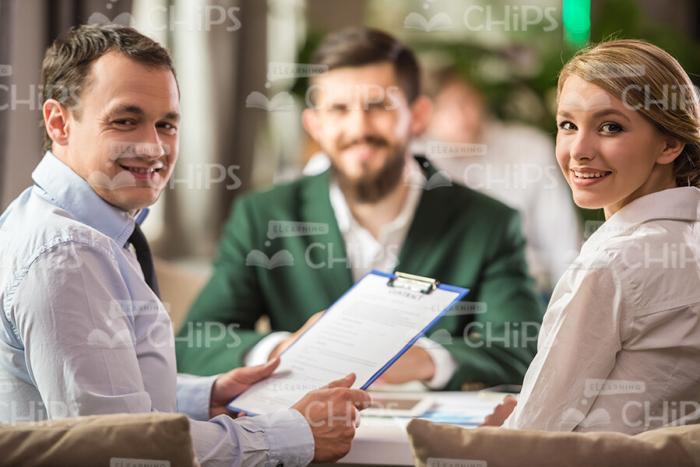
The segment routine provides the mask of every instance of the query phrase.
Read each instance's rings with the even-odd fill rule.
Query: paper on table
[[[319,388],[350,373],[355,373],[357,377],[354,388],[366,388],[404,351],[433,324],[438,320],[450,305],[464,296],[468,290],[453,287],[436,289],[428,294],[387,286],[388,276],[374,272],[367,275],[327,310],[321,318],[282,354],[280,366],[271,377],[253,386],[229,405],[232,410],[255,414],[267,413],[289,408],[311,390]]]

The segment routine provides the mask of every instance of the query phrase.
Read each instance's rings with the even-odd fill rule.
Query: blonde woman
[[[614,431],[632,434],[666,425],[685,424],[700,420],[700,127],[698,99],[688,75],[671,55],[651,44],[636,40],[611,40],[581,52],[563,67],[558,84],[556,156],[577,205],[586,208],[603,208],[606,221],[584,244],[579,256],[555,287],[540,333],[537,354],[527,372],[517,405],[509,398],[487,420],[487,424],[497,424],[509,415],[503,426],[511,428],[568,431]]]

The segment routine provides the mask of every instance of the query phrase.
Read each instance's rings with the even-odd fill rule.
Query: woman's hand
[[[479,426],[502,426],[502,425],[515,408],[517,404],[517,400],[512,396],[508,394],[500,404],[496,406],[493,412],[485,418],[484,422]]]

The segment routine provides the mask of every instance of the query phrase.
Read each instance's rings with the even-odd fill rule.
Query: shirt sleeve
[[[96,246],[73,243],[65,243],[57,246],[37,258],[31,265],[14,298],[14,322],[23,346],[30,377],[46,403],[47,418],[54,418],[115,413],[151,412],[152,400],[145,387],[133,341],[134,337],[132,319],[127,312],[117,313],[115,308],[129,300],[129,293],[116,263],[109,250]]]
[[[453,376],[457,368],[458,364],[447,349],[437,342],[428,338],[422,337],[415,344],[425,350],[431,358],[435,367],[435,373],[432,379],[424,384],[430,389],[435,390],[439,390],[444,388]]]
[[[623,305],[619,275],[612,270],[610,264],[596,265],[579,265],[562,279],[567,282],[558,286],[562,290],[556,290],[545,316],[538,345],[538,352],[526,374],[522,390],[516,408],[503,425],[509,428],[530,429],[552,431],[573,431],[586,419],[603,386],[601,382],[607,378],[615,365],[616,356],[622,346],[621,327]]]
[[[314,442],[310,427],[301,414],[293,409],[252,417],[243,417],[235,420],[226,415],[220,415],[207,422],[191,421],[191,433],[199,462],[206,466],[250,466],[254,465],[275,466],[304,466],[311,462],[314,452]]]
[[[184,374],[179,374],[177,378],[177,408],[178,412],[185,414],[192,419],[204,421],[209,420],[209,413],[212,387],[219,375],[207,377],[202,377]]]
[[[128,294],[119,270],[109,253],[93,246],[69,244],[52,249],[34,261],[14,296],[13,319],[17,334],[23,344],[30,377],[43,399],[48,419],[114,413],[139,413],[155,411],[150,395],[145,389],[138,356],[131,340],[134,322],[127,317],[117,319],[106,305]],[[209,421],[192,421],[190,430],[196,455],[201,464],[208,466],[275,465],[296,466],[306,465],[312,460],[314,449],[313,436],[306,420],[294,409],[277,413],[235,420],[227,416],[220,416]],[[205,420],[204,406],[208,404],[213,378],[192,379],[185,376],[180,379],[177,395],[185,412]],[[173,367],[173,381],[162,383],[175,385],[175,371]],[[206,390],[205,394],[196,394],[197,388]]]

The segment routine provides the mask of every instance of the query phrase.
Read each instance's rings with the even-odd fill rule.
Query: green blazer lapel
[[[400,252],[397,270],[408,273],[421,270],[428,264],[432,249],[439,244],[441,232],[446,230],[454,211],[454,206],[449,203],[450,181],[449,185],[441,183],[433,187],[428,183],[424,189],[405,240]],[[416,155],[415,157],[428,181],[442,176],[423,155]]]
[[[333,292],[333,296],[339,296],[343,293],[353,284],[352,273],[348,263],[345,244],[336,219],[330,200],[330,169],[321,174],[309,177],[302,190],[301,217],[302,222],[314,222],[327,224],[328,232],[324,234],[315,234],[309,237],[309,245],[316,242],[319,246],[310,251],[309,256],[313,255],[316,263],[324,262],[325,266],[321,269],[322,273],[318,275],[328,289]]]

